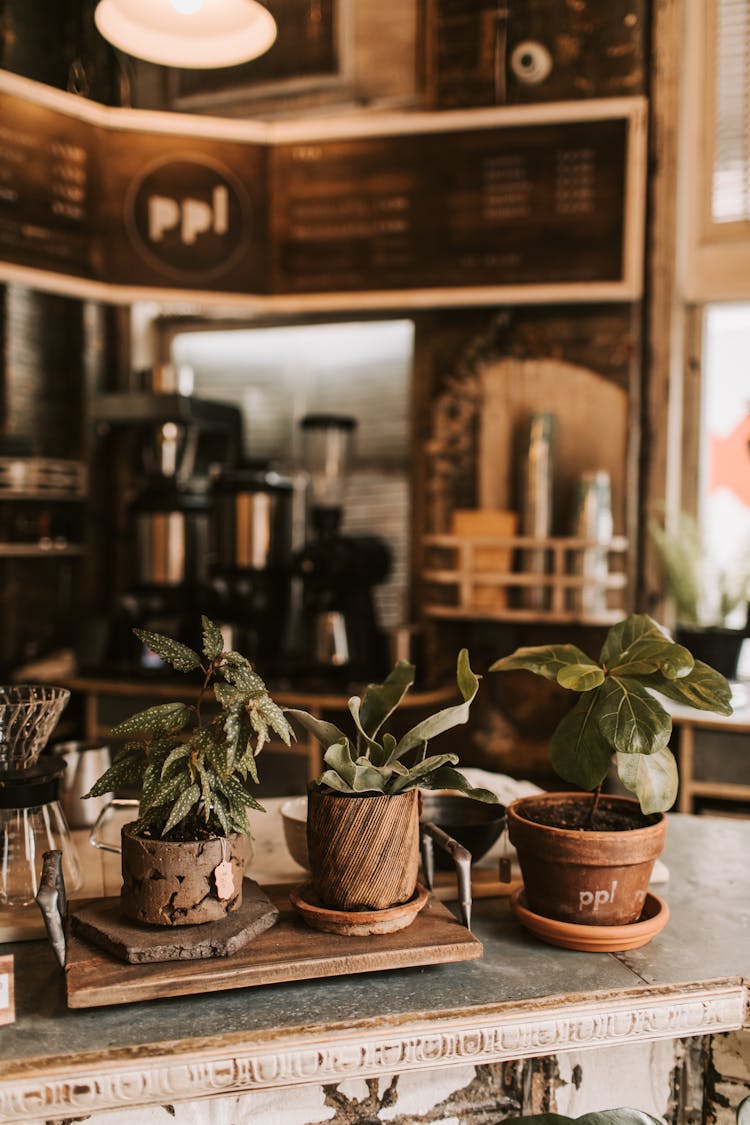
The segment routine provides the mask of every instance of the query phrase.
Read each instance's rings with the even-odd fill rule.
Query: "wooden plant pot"
[[[599,808],[620,812],[633,820],[634,828],[621,831],[591,831],[548,826],[529,819],[529,811],[572,803],[588,809],[592,800],[592,794],[551,793],[517,800],[509,805],[507,815],[510,840],[516,847],[524,882],[527,906],[536,914],[561,921],[587,925],[625,925],[635,922],[641,915],[654,862],[663,849],[666,827],[666,814],[654,814],[645,827],[637,827],[643,822],[638,802],[630,798],[609,796],[600,798]]]
[[[322,904],[332,910],[382,910],[409,900],[415,893],[419,862],[419,790],[411,789],[395,795],[324,792],[311,787],[308,793],[308,847],[313,886]]]
[[[137,836],[132,831],[132,823],[122,828],[122,869],[121,912],[126,918],[151,925],[168,926],[186,926],[220,920],[240,906],[242,901],[242,886],[246,855],[245,837],[235,834],[228,838],[212,837],[199,841],[174,842]]]

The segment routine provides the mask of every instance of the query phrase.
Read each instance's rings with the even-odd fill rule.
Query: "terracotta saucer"
[[[526,906],[523,886],[511,894],[510,903],[513,911],[523,926],[541,940],[558,947],[581,951],[596,952],[615,952],[637,948],[646,944],[663,929],[669,918],[669,908],[664,900],[648,891],[639,921],[630,924],[614,926],[602,926],[567,923],[536,914]]]
[[[316,930],[348,936],[364,936],[393,933],[410,925],[425,905],[429,896],[428,891],[419,883],[411,899],[405,903],[382,910],[364,911],[338,911],[324,907],[317,898],[311,884],[307,883],[296,888],[289,895],[291,904],[308,926]]]

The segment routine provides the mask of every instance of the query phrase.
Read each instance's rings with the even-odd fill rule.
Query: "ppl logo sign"
[[[131,188],[126,205],[126,216],[129,233],[142,255],[159,271],[183,281],[209,280],[226,272],[241,254],[246,252],[250,229],[250,202],[242,186],[229,170],[203,157],[185,157],[161,162],[147,169]]]

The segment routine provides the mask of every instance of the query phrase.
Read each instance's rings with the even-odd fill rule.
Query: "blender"
[[[81,889],[82,881],[81,871],[59,800],[59,781],[65,769],[64,758],[41,754],[69,698],[68,689],[47,685],[19,684],[0,687],[0,932],[3,940],[21,940],[38,936],[43,930],[34,901],[39,888],[44,851],[61,850],[65,883],[69,890]]]
[[[350,536],[342,533],[344,498],[356,420],[350,416],[315,414],[306,416],[300,421],[304,446],[303,456],[309,477],[309,519],[310,533],[307,543],[294,558],[293,572],[301,581],[301,600],[293,645],[299,665],[298,671],[329,682],[343,684],[368,678],[381,673],[387,660],[386,639],[378,625],[373,598],[373,587],[388,576],[391,555],[385,543],[375,536]]]

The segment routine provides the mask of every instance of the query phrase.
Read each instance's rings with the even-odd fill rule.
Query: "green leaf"
[[[153,736],[174,733],[184,728],[190,715],[190,709],[182,702],[173,702],[154,706],[137,713],[112,727],[111,734],[118,736],[136,733]]]
[[[281,707],[273,699],[265,690],[259,697],[253,699],[249,704],[251,711],[257,712],[263,719],[267,726],[270,726],[284,743],[289,747],[294,738],[294,734]]]
[[[353,779],[351,783],[352,789],[356,792],[385,792],[392,771],[388,766],[378,767],[372,766],[366,758],[361,758],[359,764],[355,763]]]
[[[571,643],[561,645],[529,646],[519,648],[513,653],[494,662],[490,667],[489,672],[517,670],[526,670],[554,681],[559,681],[559,673],[566,667],[583,666],[587,668],[595,668],[599,667],[579,648]]]
[[[608,770],[613,751],[600,731],[596,719],[602,687],[581,696],[572,710],[561,720],[551,738],[549,752],[553,767],[560,777],[587,790],[592,790],[602,782]]]
[[[599,729],[612,748],[621,753],[651,754],[662,750],[668,743],[672,727],[671,717],[658,701],[635,679],[610,675],[600,690],[596,716]]]
[[[200,798],[201,792],[199,785],[194,783],[187,788],[175,801],[161,835],[166,836],[168,832],[185,818]]]
[[[325,770],[316,783],[317,787],[327,787],[342,792],[353,792],[352,786],[348,783],[333,769]]]
[[[348,709],[353,718],[357,734],[356,750],[360,755],[366,751],[373,753],[373,761],[382,764],[376,760],[381,758],[385,759],[381,752],[381,748],[377,742],[366,733],[361,718],[362,700],[357,695],[348,699]]]
[[[224,645],[223,638],[220,628],[206,616],[202,614],[201,621],[202,625],[203,653],[209,661],[217,661],[222,654]]]
[[[189,775],[186,771],[175,774],[165,781],[159,780],[156,787],[149,787],[149,792],[143,791],[138,812],[142,815],[150,809],[161,809],[175,800],[192,782]],[[163,818],[164,813],[160,814]]]
[[[678,788],[678,770],[676,761],[670,750],[666,747],[652,754],[628,754],[618,753],[616,757],[618,774],[624,786],[637,795],[643,812],[647,814],[664,811],[670,808],[676,799]]]
[[[134,754],[128,757],[120,759],[107,769],[84,796],[85,798],[99,796],[111,792],[119,786],[140,781],[145,771],[147,764],[145,757],[141,755],[137,756]]]
[[[457,770],[449,766],[442,766],[426,779],[420,782],[420,787],[433,790],[446,789],[459,791],[475,799],[494,804],[499,803],[496,794],[484,788],[472,787],[466,778]]]
[[[249,806],[258,811],[266,812],[265,810],[255,797],[240,783],[236,777],[231,776],[226,779],[225,786],[230,798],[241,807]]]
[[[600,654],[600,663],[608,668],[615,665],[632,644],[642,638],[648,636],[663,640],[666,635],[660,626],[646,614],[633,614],[617,623],[610,628]]]
[[[199,667],[201,663],[199,655],[190,648],[164,635],[147,630],[133,629],[134,634],[150,649],[176,670],[183,672],[189,672]]]
[[[646,634],[636,640],[607,667],[607,671],[612,674],[632,676],[638,676],[660,671],[670,680],[681,678],[689,674],[694,667],[694,659],[688,650],[662,635]]]
[[[163,764],[161,771],[161,779],[166,779],[168,775],[172,772],[175,765],[191,755],[193,748],[190,743],[184,743],[171,750]]]
[[[459,757],[451,752],[439,755],[434,755],[419,762],[403,775],[399,776],[389,788],[389,792],[395,794],[405,789],[420,785],[426,784],[430,776],[443,766],[457,764]]]
[[[410,750],[446,731],[468,721],[471,704],[478,690],[479,680],[471,669],[467,649],[462,649],[458,655],[457,666],[457,684],[464,703],[440,711],[417,724],[400,739],[391,755],[389,760],[400,759]]]
[[[701,661],[696,661],[693,669],[688,676],[675,680],[669,680],[658,673],[641,679],[643,686],[660,693],[670,699],[687,707],[714,712],[725,715],[731,715],[733,711],[731,704],[731,687],[725,677]]]
[[[213,790],[211,798],[211,811],[218,821],[224,834],[228,837],[231,833],[231,827],[225,806],[216,792]]]
[[[233,654],[227,654],[226,663],[220,666],[221,674],[228,683],[238,688],[251,697],[256,693],[265,692],[266,688],[264,681],[253,669],[249,662],[243,659],[242,663],[229,659]]]
[[[348,740],[344,737],[343,740],[328,747],[324,756],[324,763],[337,773],[349,786],[353,786],[355,774],[355,764],[352,758]]]
[[[399,661],[382,684],[369,684],[366,689],[360,711],[360,718],[362,730],[367,738],[373,739],[383,724],[395,710],[414,681],[415,666],[406,661]]]
[[[557,681],[561,687],[579,692],[587,692],[601,685],[605,678],[604,671],[596,664],[592,662],[584,664],[570,664],[559,669],[557,676]]]
[[[227,771],[230,775],[237,761],[244,755],[250,734],[250,726],[244,705],[237,705],[225,713],[223,721],[224,739],[227,762]]]
[[[303,710],[287,709],[286,714],[291,716],[298,721],[303,728],[310,733],[326,748],[339,742],[347,740],[347,736],[337,727],[331,723],[320,719]]]

